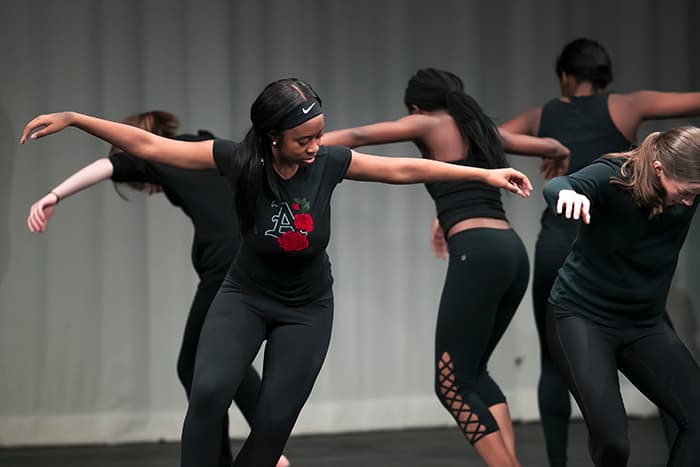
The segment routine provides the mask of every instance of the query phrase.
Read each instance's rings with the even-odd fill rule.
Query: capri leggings
[[[438,398],[455,420],[468,441],[473,445],[488,434],[499,430],[497,423],[488,408],[506,401],[504,394],[486,371],[488,360],[511,320],[526,290],[529,276],[529,265],[525,248],[518,235],[511,229],[476,228],[459,232],[448,239],[449,263],[437,318],[435,357],[436,372],[435,389]]]
[[[619,387],[618,370],[624,374],[647,398],[671,416],[678,426],[678,432],[671,450],[668,467],[696,467],[700,465],[700,399],[700,369],[671,327],[663,320],[653,326],[617,328],[600,325],[592,320],[557,306],[550,304],[547,315],[547,328],[549,347],[556,362],[562,371],[585,419],[588,430],[590,453],[596,467],[623,467],[627,465],[630,450],[627,434],[627,419]]]
[[[223,417],[247,372],[263,341],[267,340],[264,357],[262,384],[249,435],[233,463],[235,467],[275,467],[300,411],[309,395],[326,355],[330,339],[333,311],[333,299],[326,299],[302,306],[289,306],[263,295],[243,292],[231,278],[227,277],[216,295],[203,325],[196,357],[195,368],[188,409],[183,428],[181,460],[183,467],[216,467],[222,442],[220,431]]]

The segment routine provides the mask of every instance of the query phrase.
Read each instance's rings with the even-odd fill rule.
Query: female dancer
[[[221,440],[218,431],[222,417],[262,341],[267,340],[260,397],[250,434],[232,465],[239,467],[272,467],[276,463],[320,369],[329,343],[333,309],[331,268],[326,250],[330,232],[330,198],[335,187],[343,178],[398,184],[465,180],[480,181],[527,196],[532,188],[526,176],[513,169],[486,170],[425,160],[371,156],[340,147],[320,146],[324,123],[320,98],[307,83],[297,79],[283,79],[269,84],[251,106],[252,127],[239,145],[229,141],[184,142],[160,137],[134,127],[71,112],[38,116],[26,125],[20,142],[54,133],[72,125],[145,159],[169,163],[185,168],[216,168],[232,182],[243,241],[231,269],[214,299],[202,329],[188,411],[183,428],[182,466],[215,467]]]
[[[588,165],[600,155],[628,150],[636,140],[638,128],[644,120],[700,115],[700,93],[676,93],[645,91],[622,94],[603,91],[613,79],[612,64],[607,52],[598,42],[585,38],[580,38],[566,44],[557,60],[555,70],[560,82],[561,95],[542,106],[526,111],[499,127],[510,132],[556,138],[571,150],[568,169],[548,160],[543,165],[543,174],[547,180],[555,175],[571,174]],[[558,271],[569,252],[576,235],[577,223],[565,221],[548,208],[543,211],[535,252],[533,286],[533,304],[540,345],[541,371],[538,386],[538,404],[546,441],[548,458],[551,467],[565,467],[567,460],[568,423],[571,412],[569,394],[566,383],[553,361],[546,343],[546,303]]]
[[[109,178],[116,183],[123,183],[149,194],[163,192],[170,202],[190,218],[194,228],[191,256],[194,268],[200,280],[187,319],[177,365],[177,374],[189,398],[191,388],[196,352],[202,326],[209,307],[239,247],[239,229],[233,210],[231,186],[214,170],[187,170],[141,159],[112,146],[109,158],[100,159],[76,172],[31,206],[27,222],[30,232],[43,232],[59,201]],[[126,117],[123,122],[164,137],[190,141],[203,141],[215,138],[211,133],[201,131],[196,135],[175,135],[180,122],[174,114],[161,111],[150,111]],[[233,399],[248,423],[252,422],[261,385],[259,375],[251,365],[247,371]],[[219,466],[231,465],[233,459],[228,434],[228,417],[224,416]],[[276,467],[288,467],[289,461],[282,455]],[[225,211],[230,215],[220,215]]]
[[[438,313],[435,346],[435,390],[440,401],[455,419],[465,436],[488,465],[500,467],[518,465],[512,425],[506,399],[487,371],[488,360],[511,320],[527,287],[529,267],[526,251],[518,235],[511,229],[502,206],[499,189],[477,181],[427,183],[426,187],[435,201],[441,230],[446,233],[450,259]],[[567,151],[554,140],[513,136],[505,132],[501,136],[475,100],[465,93],[461,79],[450,72],[434,69],[422,69],[409,80],[404,99],[409,115],[396,120],[325,133],[323,141],[328,144],[340,144],[352,147],[412,140],[425,157],[461,166],[492,168],[507,166],[502,145],[514,152],[539,152],[540,156],[566,157]]]
[[[700,189],[700,128],[683,127],[649,135],[638,148],[627,152],[609,154],[570,176],[553,178],[544,188],[545,199],[552,210],[566,219],[582,220],[576,240],[558,274],[550,295],[547,312],[547,337],[549,348],[582,412],[589,432],[589,450],[596,467],[625,467],[629,456],[626,415],[619,389],[618,370],[622,372],[646,397],[674,419],[679,428],[667,465],[674,467],[700,466],[700,368],[664,318],[667,297],[679,254],[698,204]]]

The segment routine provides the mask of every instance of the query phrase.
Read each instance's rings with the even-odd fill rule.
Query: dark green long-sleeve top
[[[629,192],[610,182],[610,177],[619,176],[623,160],[600,158],[586,168],[567,176],[554,178],[545,185],[543,192],[547,204],[555,211],[560,190],[573,190],[587,197],[591,203],[591,224],[584,224],[581,220],[571,252],[560,269],[549,299],[554,305],[611,327],[644,326],[662,319],[671,282],[677,264],[679,252],[685,239],[698,203],[699,196],[692,207],[682,205],[666,206],[662,214],[651,218],[649,209],[636,206]]]

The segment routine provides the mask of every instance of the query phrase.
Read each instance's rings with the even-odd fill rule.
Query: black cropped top
[[[489,218],[507,220],[501,200],[501,195],[499,189],[481,182],[469,181],[461,182],[438,182],[425,184],[427,190],[435,202],[438,219],[443,231],[446,235],[450,228],[460,221],[473,218]],[[481,168],[489,168],[486,162],[474,157],[448,163]]]

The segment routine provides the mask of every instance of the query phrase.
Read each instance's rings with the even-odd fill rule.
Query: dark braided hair
[[[464,92],[463,80],[451,72],[430,68],[425,68],[417,71],[410,79],[404,95],[404,103],[409,109],[414,105],[423,110],[430,111],[444,108],[454,119],[461,134],[476,156],[482,158],[490,168],[500,168],[508,166],[499,134],[495,124],[483,111],[474,98]]]

